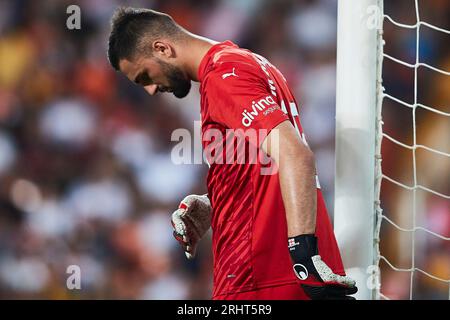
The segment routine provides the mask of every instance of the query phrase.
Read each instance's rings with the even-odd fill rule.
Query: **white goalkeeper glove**
[[[177,210],[172,215],[173,234],[175,238],[182,246],[188,259],[192,259],[195,255],[197,246],[199,241],[209,229],[211,224],[211,216],[212,208],[207,195],[187,195],[181,202]]]
[[[306,234],[288,238],[288,246],[295,274],[299,278],[299,282],[306,294],[313,300],[323,299],[326,300],[333,299],[354,300],[355,298],[350,296],[357,292],[356,282],[348,276],[335,274],[331,269],[321,258],[318,251],[317,238],[312,234]]]

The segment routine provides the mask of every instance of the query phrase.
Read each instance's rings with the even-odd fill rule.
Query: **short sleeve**
[[[263,71],[257,66],[240,62],[241,63],[227,62],[221,64],[211,71],[207,79],[205,91],[208,103],[208,111],[212,119],[222,124],[231,129],[241,129],[245,130],[252,129],[264,129],[268,132],[284,121],[289,119],[287,115],[283,112],[269,88],[268,80]]]

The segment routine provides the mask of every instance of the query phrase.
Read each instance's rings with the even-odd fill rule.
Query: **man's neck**
[[[198,70],[202,60],[210,48],[219,42],[206,38],[198,36],[193,34],[189,34],[189,38],[185,45],[183,49],[185,58],[184,66],[187,73],[191,80],[198,82]]]

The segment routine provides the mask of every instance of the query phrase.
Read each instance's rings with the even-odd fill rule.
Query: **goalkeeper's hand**
[[[293,268],[296,275],[300,280],[300,284],[307,295],[313,300],[325,299],[324,300],[332,299],[355,300],[350,295],[354,294],[358,291],[354,280],[347,276],[342,276],[334,273],[328,265],[323,261],[318,253],[317,244],[317,239],[314,235],[308,234],[289,238],[288,245],[293,264]]]
[[[210,202],[207,195],[189,195],[182,200],[177,210],[172,215],[173,234],[175,238],[182,246],[188,259],[191,259],[195,256],[197,245],[199,241],[209,229],[211,224],[211,212],[212,210]]]

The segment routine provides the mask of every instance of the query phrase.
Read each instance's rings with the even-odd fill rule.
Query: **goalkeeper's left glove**
[[[334,273],[331,269],[321,258],[318,252],[317,239],[314,235],[310,234],[295,236],[288,239],[288,245],[295,274],[300,280],[300,284],[305,292],[312,300],[326,299],[339,299],[352,300],[355,298],[348,296],[357,293],[357,288],[354,280],[347,276],[342,276]]]
[[[195,255],[197,245],[199,241],[209,229],[211,224],[211,214],[212,210],[209,198],[205,195],[189,195],[182,200],[177,210],[172,215],[173,234],[175,238],[182,246],[188,259],[192,259]]]

